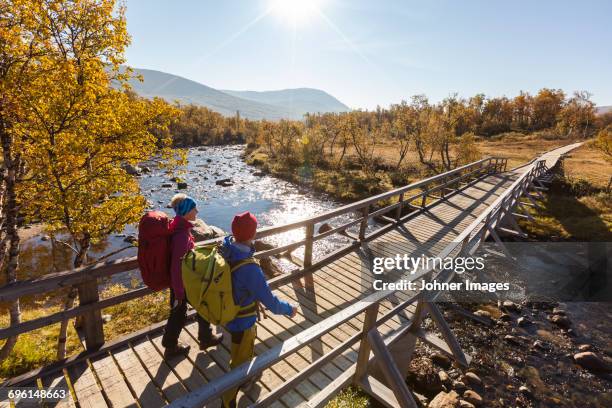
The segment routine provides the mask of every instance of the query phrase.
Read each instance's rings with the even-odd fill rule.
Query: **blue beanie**
[[[184,216],[188,213],[194,208],[196,207],[196,201],[192,198],[188,196],[181,201],[176,205],[174,206],[174,210],[176,214],[180,216]]]

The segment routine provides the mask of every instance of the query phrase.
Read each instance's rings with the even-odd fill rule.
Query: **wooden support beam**
[[[368,367],[368,363],[371,349],[367,337],[370,330],[376,326],[376,322],[380,305],[377,301],[366,309],[362,330],[361,340],[359,350],[355,375],[355,380],[359,380],[366,374]]]
[[[490,226],[487,227],[487,228],[490,234],[493,238],[496,243],[497,244],[508,259],[513,260],[515,259],[507,249],[504,243],[502,242],[494,228]]]
[[[103,323],[101,315],[101,309],[87,311],[77,319],[77,327],[81,328],[85,337],[85,342],[87,350],[93,350],[101,347],[104,343],[104,338]],[[97,279],[94,279],[89,282],[81,284],[77,287],[79,298],[79,306],[85,306],[89,304],[94,304],[99,302],[98,284]]]
[[[402,375],[400,373],[378,330],[375,328],[369,331],[367,338],[376,358],[377,364],[379,368],[383,373],[394,394],[397,405],[394,407],[409,408],[417,408],[416,403],[411,394]],[[365,390],[369,390],[378,400],[384,400],[388,394],[387,387],[377,382],[374,378],[370,379],[367,377],[358,379],[360,383],[366,383]]]
[[[453,356],[458,363],[465,367],[469,365],[468,357],[465,355],[457,339],[452,332],[442,313],[436,305],[435,303],[427,302],[424,305],[435,325],[441,333]]]
[[[304,255],[303,264],[305,268],[312,266],[313,241],[314,231],[314,223],[310,223],[306,225],[305,240]],[[307,289],[314,289],[314,283],[312,273],[311,273],[304,276],[304,284]]]

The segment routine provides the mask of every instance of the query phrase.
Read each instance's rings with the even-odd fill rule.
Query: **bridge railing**
[[[304,229],[304,239],[267,250],[257,252],[255,256],[260,259],[287,254],[300,247],[304,246],[304,256],[302,260],[290,257],[299,267],[291,272],[274,278],[268,282],[273,289],[303,277],[307,286],[311,284],[309,274],[358,247],[361,242],[370,240],[385,233],[399,223],[407,220],[430,207],[462,187],[487,175],[505,171],[507,164],[507,158],[489,157],[396,189],[298,221],[283,225],[258,229],[256,239],[263,239],[297,229]],[[85,342],[87,350],[99,349],[104,343],[104,333],[100,314],[102,309],[148,295],[153,292],[147,287],[138,288],[104,299],[100,299],[98,289],[100,279],[138,269],[136,257],[130,257],[96,264],[76,269],[45,275],[39,278],[17,282],[0,287],[0,302],[7,302],[27,296],[35,296],[75,286],[88,296],[80,298],[78,306],[0,329],[0,340],[24,333],[79,316],[99,316],[83,319]],[[354,239],[351,243],[317,260],[313,260],[313,243],[334,234],[343,234]],[[325,231],[315,232],[316,225],[347,214],[357,214],[355,219]],[[389,223],[369,233],[367,229],[370,220],[375,218]],[[196,243],[202,245],[220,241],[215,239]],[[348,231],[352,227],[358,228],[356,235]],[[412,213],[404,214],[404,209],[410,209]],[[386,216],[393,211],[392,217]]]
[[[405,310],[409,306],[416,303],[417,307],[410,321],[382,341],[388,346],[409,332],[419,332],[418,327],[424,307],[434,311],[438,309],[428,304],[434,300],[437,294],[417,293],[401,301],[379,317],[380,303],[399,292],[394,290],[383,290],[374,292],[318,323],[260,354],[250,361],[215,379],[198,389],[172,402],[169,407],[193,408],[205,406],[219,398],[225,392],[255,378],[265,370],[310,344],[341,325],[358,316],[363,314],[361,331],[352,336],[302,369],[296,374],[255,402],[254,406],[261,407],[268,406],[277,398],[300,383],[341,353],[346,352],[354,345],[360,341],[359,354],[356,362],[301,408],[322,407],[337,391],[351,383],[361,385],[373,380],[367,375],[367,368],[373,359],[370,354],[371,346],[366,339],[376,337],[371,335],[383,324]],[[518,203],[519,198],[524,194],[534,181],[546,171],[544,161],[536,161],[468,226],[437,255],[439,258],[455,257],[475,251],[484,238],[484,231],[491,231]],[[416,275],[408,274],[399,278],[413,280],[417,275],[419,279],[430,277],[435,274],[438,280],[448,282],[454,278],[454,271],[437,271],[432,268],[422,268]],[[459,346],[457,343],[449,345],[451,352],[455,352]],[[443,334],[447,341],[452,341],[448,332]],[[407,406],[388,401],[390,406]],[[405,385],[403,378],[397,380]],[[464,359],[458,363],[466,364]]]

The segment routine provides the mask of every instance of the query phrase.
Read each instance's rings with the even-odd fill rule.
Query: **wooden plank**
[[[85,408],[104,407],[108,406],[102,391],[97,383],[92,371],[87,363],[83,361],[83,363],[68,368],[68,375],[77,397],[78,403],[81,408]]]
[[[124,376],[128,379],[130,387],[141,407],[146,408],[154,408],[164,406],[170,400],[166,400],[161,391],[153,381],[130,346],[121,349],[112,351],[112,356],[115,363]]]
[[[181,381],[189,391],[193,390],[207,383],[207,381],[194,366],[192,361],[188,357],[182,356],[174,356],[169,358],[163,357],[164,349],[161,343],[161,336],[157,336],[149,339],[159,355],[171,369],[173,372]]]
[[[52,377],[41,378],[42,387],[47,388],[54,388],[63,389],[67,390],[69,395],[64,399],[56,403],[50,404],[45,404],[48,406],[52,406],[64,408],[71,408],[76,407],[75,400],[72,394],[69,387],[63,372],[59,375]]]
[[[108,399],[113,407],[137,407],[136,401],[125,381],[122,375],[111,356],[107,355],[106,357],[99,358],[91,361],[94,371]]]
[[[172,401],[184,395],[188,390],[159,355],[150,342],[146,340],[132,345],[132,348],[158,389],[162,390],[162,392],[167,400]]]

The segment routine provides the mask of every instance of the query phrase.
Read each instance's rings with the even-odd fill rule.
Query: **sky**
[[[247,90],[271,90],[302,87],[322,89],[352,108],[373,109],[378,105],[385,107],[416,94],[425,94],[436,103],[454,92],[464,97],[480,93],[490,96],[514,96],[522,90],[534,93],[542,87],[560,88],[567,92],[589,90],[596,105],[612,105],[612,1],[557,1],[433,0],[424,1],[402,0],[126,0],[128,29],[133,39],[126,55],[130,66],[157,70],[185,77],[218,89]]]

